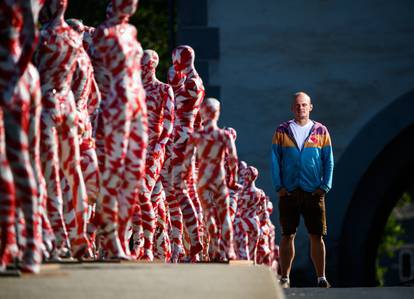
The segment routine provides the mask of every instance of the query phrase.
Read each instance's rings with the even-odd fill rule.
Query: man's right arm
[[[271,156],[272,162],[271,168],[272,178],[272,182],[275,189],[278,193],[283,187],[282,185],[281,174],[281,145],[279,133],[276,131],[273,137],[272,144]]]

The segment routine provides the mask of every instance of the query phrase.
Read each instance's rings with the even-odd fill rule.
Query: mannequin
[[[79,140],[77,131],[78,117],[74,96],[71,90],[71,85],[77,59],[82,46],[79,34],[69,27],[64,20],[64,15],[67,5],[67,0],[48,0],[48,8],[50,15],[50,19],[41,32],[41,37],[36,56],[36,62],[40,73],[42,93],[42,102],[43,108],[41,117],[42,139],[41,159],[44,167],[48,190],[48,212],[56,236],[57,250],[62,252],[68,247],[67,240],[67,233],[63,219],[63,204],[59,170],[61,169],[68,182],[72,196],[71,209],[75,210],[75,234],[70,236],[70,244],[72,256],[79,259],[89,252],[89,243],[86,235],[87,213],[87,195],[80,164]]]
[[[80,163],[88,197],[88,221],[87,225],[88,237],[92,247],[95,247],[94,238],[94,229],[90,222],[94,215],[96,199],[99,195],[100,181],[99,183],[100,176],[96,151],[95,140],[93,132],[92,121],[100,103],[101,97],[94,75],[91,61],[84,47],[85,44],[83,36],[86,29],[82,22],[76,19],[70,19],[66,22],[80,35],[82,44],[76,61],[76,65],[71,87],[74,94],[79,122],[78,123],[78,129],[80,148]],[[73,221],[75,210],[65,211],[65,219],[69,232],[74,231]],[[62,190],[69,189],[67,185],[67,180],[62,179]],[[69,203],[71,199],[70,191],[62,195],[69,197],[64,200]]]
[[[186,150],[186,159],[184,165],[184,181],[191,175],[191,153],[196,150],[199,169],[199,176],[197,182],[197,191],[200,198],[203,209],[205,220],[205,226],[209,232],[211,248],[211,255],[213,259],[219,259],[223,261],[235,259],[235,254],[233,246],[233,229],[230,214],[230,201],[229,188],[236,188],[237,176],[237,166],[238,160],[234,140],[228,130],[218,128],[217,122],[219,117],[220,107],[220,103],[215,98],[207,98],[201,105],[200,113],[203,124],[203,129],[192,134]],[[227,153],[227,173],[225,169],[225,158]],[[229,177],[226,183],[226,173]]]
[[[145,182],[141,193],[139,199],[144,231],[144,250],[143,254],[140,258],[146,260],[153,260],[153,242],[155,229],[157,224],[158,237],[162,240],[157,241],[156,245],[160,244],[161,248],[155,248],[159,256],[164,258],[170,255],[170,250],[166,245],[170,242],[162,238],[168,238],[168,229],[166,221],[166,216],[165,205],[162,195],[161,181],[159,181],[160,174],[164,161],[166,145],[170,139],[172,133],[174,116],[174,96],[172,88],[167,84],[163,83],[156,78],[156,70],[159,60],[158,54],[152,50],[145,50],[142,59],[142,74],[143,84],[146,94],[146,98],[148,118],[148,143],[146,159]],[[144,209],[148,202],[152,202],[153,211]],[[157,183],[158,187],[155,193],[153,192]],[[154,214],[154,209],[158,212]],[[162,220],[158,217],[162,215]],[[160,220],[157,222],[155,217]]]
[[[147,143],[147,110],[145,100],[145,93],[141,80],[141,58],[143,53],[142,48],[137,39],[137,29],[128,23],[129,18],[137,9],[138,0],[112,0],[112,14],[94,32],[93,39],[96,53],[95,54],[110,79],[110,92],[103,97],[101,105],[105,143],[105,163],[101,179],[101,189],[97,204],[97,215],[100,220],[98,233],[103,239],[102,247],[108,258],[126,258],[130,256],[127,232],[138,197],[138,192],[142,187],[145,170],[145,159]],[[147,202],[145,210],[152,210],[151,203]]]
[[[255,186],[255,182],[258,176],[258,172],[256,168],[249,165],[242,173],[244,180],[244,187],[239,197],[238,210],[235,222],[236,237],[237,254],[239,259],[245,259],[255,261],[257,244],[259,239],[260,227],[259,219],[257,213],[258,208],[265,199],[265,195],[263,191]]]
[[[0,32],[2,37],[0,43],[0,159],[2,163],[0,178],[0,202],[1,210],[0,215],[1,233],[2,237],[0,251],[0,271],[3,271],[10,262],[19,255],[19,250],[16,240],[16,233],[15,226],[17,212],[22,209],[24,220],[19,222],[24,224],[25,244],[21,244],[23,253],[20,269],[24,272],[35,273],[40,271],[42,241],[41,234],[41,221],[43,216],[41,208],[44,192],[42,192],[40,165],[38,159],[38,139],[36,139],[39,129],[40,97],[39,74],[35,68],[30,62],[37,40],[37,31],[35,26],[40,8],[44,1],[13,1],[5,0],[0,7]]]
[[[230,215],[232,223],[234,223],[235,216],[237,211],[237,205],[239,194],[242,188],[242,185],[238,184],[235,186],[238,188],[231,188],[229,189],[230,197]],[[226,180],[228,182],[229,182],[229,178],[231,170],[230,171],[231,166],[228,164],[231,164],[231,157],[229,157],[228,153],[226,153],[225,158]],[[234,128],[228,127],[230,128],[226,128],[233,140],[235,142],[237,138],[237,132]]]
[[[183,221],[190,240],[190,249],[188,253],[188,258],[192,260],[202,249],[202,244],[200,238],[200,231],[198,215],[194,203],[198,198],[190,197],[191,182],[195,181],[194,175],[194,157],[189,157],[184,155],[189,138],[194,130],[194,124],[198,114],[205,93],[203,83],[194,66],[195,54],[193,49],[188,46],[179,46],[173,50],[172,57],[175,72],[181,73],[185,80],[183,84],[183,88],[179,88],[175,94],[176,106],[176,116],[174,126],[174,140],[171,161],[171,171],[173,187],[175,199],[180,207],[183,217]],[[182,180],[183,169],[182,164],[187,159],[191,159],[190,176],[187,180]],[[173,259],[175,259],[178,253],[174,250],[177,248],[173,246]],[[172,225],[180,225],[178,221],[172,220]],[[175,228],[181,231],[181,236],[183,233],[182,228]],[[174,207],[174,203],[168,202],[170,206],[171,203]],[[169,198],[167,195],[167,202]]]
[[[171,262],[177,262],[183,258],[185,254],[183,244],[182,233],[183,235],[183,215],[178,202],[175,198],[175,193],[172,177],[172,164],[174,141],[174,127],[177,123],[176,116],[174,117],[174,123],[172,135],[168,143],[167,141],[164,161],[159,180],[162,184],[162,188],[164,192],[168,210],[167,217],[167,223],[169,226],[169,236],[171,247]],[[182,94],[185,90],[184,82],[186,81],[186,76],[180,71],[176,71],[172,65],[168,71],[168,83],[173,88],[174,96]],[[153,193],[158,193],[160,188],[158,182]],[[176,109],[177,105],[175,101],[174,110],[176,115],[177,111]]]

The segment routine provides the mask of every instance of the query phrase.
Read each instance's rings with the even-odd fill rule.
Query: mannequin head
[[[230,127],[226,130],[228,130],[232,137],[234,141],[237,139],[237,132],[234,128]]]
[[[135,12],[137,8],[139,0],[113,0],[111,1],[112,5],[112,8],[113,16],[115,16],[119,19],[124,20],[128,20]],[[108,18],[108,13],[110,14],[110,12],[108,12],[108,8],[107,9],[107,16]]]
[[[154,79],[157,66],[158,66],[159,61],[159,57],[157,53],[153,50],[145,50],[141,60],[142,72],[142,76],[144,81]]]
[[[188,72],[192,69],[194,68],[195,53],[193,49],[189,46],[185,45],[182,45],[175,48],[172,53],[172,60],[174,67],[177,71],[183,71],[187,73]]]
[[[244,173],[243,173],[245,169],[247,169],[248,166],[246,162],[244,161],[240,161],[238,167],[238,173],[239,177],[243,179],[243,177]]]
[[[268,196],[266,196],[267,204],[267,210],[270,216],[271,213],[272,215],[273,209],[273,205]]]
[[[107,20],[110,19],[115,16],[114,14],[112,2],[109,2],[107,5],[105,13],[105,17]]]
[[[210,121],[217,122],[220,112],[220,103],[217,99],[213,98],[206,98],[202,103],[200,109],[200,113],[203,123],[212,122]]]
[[[245,171],[245,176],[244,176],[246,181],[250,183],[255,181],[258,176],[258,171],[255,167],[251,166],[249,166]]]
[[[65,13],[67,5],[67,0],[46,0],[44,5],[41,9],[39,13],[39,23],[43,25],[53,21],[57,19],[59,19],[63,20],[64,13]]]
[[[67,6],[67,0],[48,0],[46,4],[48,6],[50,14],[50,18],[53,19],[57,18],[58,17],[62,17],[63,19],[63,16],[66,10]]]

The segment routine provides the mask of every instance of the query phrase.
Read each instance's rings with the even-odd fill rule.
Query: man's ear
[[[310,107],[310,111],[314,110],[313,109],[313,104],[311,102]]]

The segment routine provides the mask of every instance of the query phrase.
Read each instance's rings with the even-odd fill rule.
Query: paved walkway
[[[317,299],[343,299],[347,298],[358,299],[414,299],[414,287],[362,288],[333,288],[329,289],[307,288],[292,288],[281,291],[272,272],[265,266],[254,266],[245,262],[236,262],[229,264],[177,264],[123,262],[101,263],[88,263],[68,262],[63,264],[48,264],[43,266],[42,271],[39,275],[23,275],[19,277],[0,277],[0,299],[48,299],[52,298],[67,299],[104,299],[108,298],[123,299],[159,299],[202,299],[207,298],[222,299],[285,299],[302,299],[306,298]]]
[[[303,299],[307,298],[312,299],[414,299],[414,287],[378,287],[376,288],[333,288],[329,289],[307,288],[293,288],[285,290],[285,294],[287,299]]]
[[[268,299],[284,298],[274,276],[267,267],[242,264],[185,264],[137,263],[126,262],[122,263],[83,263],[51,264],[45,265],[39,275],[24,275],[20,277],[0,277],[0,299],[12,298],[17,299],[47,299],[51,298],[68,299],[99,299],[110,298],[123,299],[134,298],[151,299],[155,298],[172,299],[196,299],[211,298],[242,299],[247,298]]]

